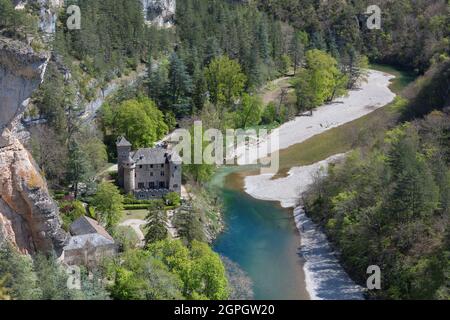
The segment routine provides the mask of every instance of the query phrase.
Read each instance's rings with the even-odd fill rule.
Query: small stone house
[[[70,233],[72,236],[67,244],[64,248],[63,255],[64,262],[68,265],[81,265],[89,267],[94,267],[100,263],[103,258],[112,257],[117,254],[117,246],[114,241],[114,240],[104,228],[96,221],[88,217],[84,216],[73,222],[70,228]]]
[[[170,192],[174,192],[181,193],[182,165],[182,160],[176,152],[163,147],[149,148],[144,148],[133,151],[131,149],[132,145],[123,137],[116,142],[118,157],[118,179],[120,187],[122,187],[126,193],[133,194],[138,199],[147,199],[160,198]]]

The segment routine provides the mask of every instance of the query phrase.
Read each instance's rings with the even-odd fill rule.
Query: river
[[[253,284],[254,298],[258,300],[262,299],[275,300],[283,299],[292,300],[300,300],[313,298],[334,299],[354,299],[362,298],[362,290],[353,284],[351,280],[338,264],[337,260],[324,235],[316,230],[314,224],[305,217],[300,219],[298,214],[295,219],[292,209],[282,208],[278,201],[269,201],[259,200],[247,194],[244,190],[245,177],[255,175],[255,168],[220,168],[210,185],[218,187],[224,201],[224,221],[226,228],[214,243],[214,250],[223,256],[238,264],[251,280]],[[281,153],[282,172],[297,165],[306,165],[303,152],[302,159],[298,159],[300,141]],[[392,87],[406,80],[404,76],[397,72],[397,79],[390,85],[391,91],[398,91]],[[261,199],[278,199],[277,192],[273,190],[275,196],[267,195]],[[304,228],[304,234],[301,238],[296,222]],[[279,185],[279,189],[291,187]],[[402,88],[411,81],[406,81]],[[385,69],[381,71],[395,71]],[[309,271],[305,277],[305,270]]]

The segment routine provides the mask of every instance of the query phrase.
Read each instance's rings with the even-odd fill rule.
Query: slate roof
[[[74,236],[86,235],[93,234],[98,234],[109,240],[113,241],[113,238],[109,234],[97,221],[85,216],[79,218],[70,225],[70,233]]]
[[[158,148],[143,148],[136,151],[133,156],[133,160],[139,165],[154,164],[163,164],[167,162],[168,150],[160,147],[156,147]]]
[[[116,144],[116,146],[120,147],[124,146],[125,147],[130,147],[133,145],[123,137],[121,137]]]
[[[81,249],[85,247],[90,245],[94,247],[102,246],[107,245],[115,245],[114,241],[103,236],[104,235],[93,233],[95,234],[89,234],[74,236],[70,238],[69,242],[64,248],[64,250],[68,250]]]

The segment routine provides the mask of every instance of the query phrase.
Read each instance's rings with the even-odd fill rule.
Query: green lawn
[[[146,216],[147,216],[148,210],[144,209],[140,209],[142,210],[124,210],[124,212],[123,214],[120,222],[121,222],[132,219],[136,219],[145,220]]]

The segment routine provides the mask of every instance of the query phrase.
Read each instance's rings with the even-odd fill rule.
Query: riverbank
[[[237,157],[239,164],[246,163],[255,163],[259,159],[259,155],[269,150],[273,152],[285,149],[302,142],[312,137],[362,117],[392,102],[396,95],[389,89],[394,76],[381,71],[369,70],[367,74],[367,80],[361,84],[359,89],[350,91],[347,96],[338,99],[334,102],[317,108],[311,117],[305,116],[296,117],[295,119],[282,125],[271,134],[271,141],[279,141],[269,149],[269,140],[256,141],[248,145],[244,145],[238,146],[231,158]]]
[[[278,150],[284,150],[297,145],[315,136],[360,118],[373,112],[392,102],[396,95],[390,90],[391,82],[394,76],[380,71],[370,70],[367,77],[367,82],[363,83],[359,90],[350,91],[348,95],[331,104],[321,106],[314,112],[312,117],[299,117],[283,125],[278,129],[279,141]],[[303,212],[301,206],[294,209],[294,218],[301,245],[296,252],[301,262],[304,281],[303,285],[311,299],[363,299],[364,289],[354,283],[339,264],[338,258],[329,244],[325,235]],[[274,174],[259,174],[254,172],[241,172],[231,177],[234,188],[241,189],[256,199],[273,202],[278,200],[283,208],[293,208],[298,205],[301,193],[305,191],[313,181],[313,176],[327,167],[330,163],[344,159],[345,153],[333,155],[326,159],[306,166],[298,166],[290,167],[287,176],[279,177]],[[260,141],[248,147],[251,160],[257,160],[259,148],[266,148],[265,141]],[[236,154],[237,158],[245,156],[245,148],[241,147]],[[242,180],[241,184],[236,180]]]

